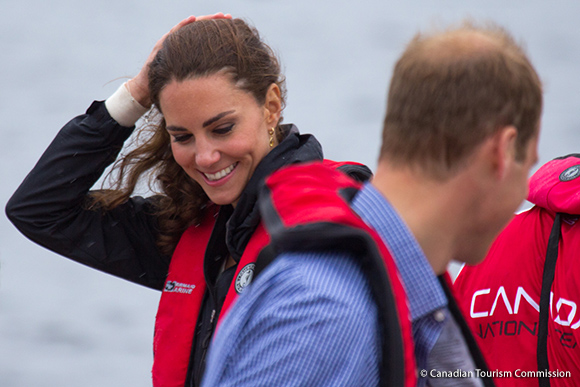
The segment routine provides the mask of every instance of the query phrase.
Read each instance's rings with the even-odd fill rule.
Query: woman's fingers
[[[224,14],[220,12],[212,15],[205,15],[197,17],[192,15],[182,20],[169,31],[160,38],[154,46],[145,63],[138,74],[129,81],[129,90],[134,99],[138,101],[143,106],[147,107],[151,106],[151,100],[148,85],[148,71],[149,65],[153,60],[162,46],[166,38],[171,34],[177,31],[183,27],[198,20],[225,19],[230,19],[233,17],[229,14]]]

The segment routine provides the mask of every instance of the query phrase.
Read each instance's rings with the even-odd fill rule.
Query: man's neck
[[[459,247],[464,234],[465,219],[471,206],[470,199],[470,192],[473,188],[472,179],[464,173],[459,174],[444,181],[430,178],[419,172],[408,169],[395,168],[384,162],[380,162],[372,182],[373,186],[384,196],[385,196],[407,225],[418,242],[434,271],[438,275],[444,273],[451,260],[457,256]]]

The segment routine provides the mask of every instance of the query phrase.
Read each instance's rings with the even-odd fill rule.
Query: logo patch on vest
[[[186,294],[191,294],[194,289],[195,289],[196,285],[180,283],[175,281],[168,281],[165,286],[164,291],[167,292],[172,292]]]
[[[235,283],[235,289],[238,294],[241,294],[247,285],[251,283],[253,277],[255,265],[254,263],[249,263],[241,269],[236,278]]]
[[[580,165],[576,165],[570,167],[565,170],[560,174],[559,179],[560,181],[565,182],[573,180],[580,176]]]

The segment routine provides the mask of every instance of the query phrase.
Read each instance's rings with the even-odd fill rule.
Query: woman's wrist
[[[109,113],[114,120],[122,126],[129,127],[134,126],[137,121],[150,109],[144,106],[133,96],[128,88],[128,83],[126,82],[119,87],[105,102],[105,105]]]
[[[126,82],[127,89],[133,98],[142,106],[146,108],[150,108],[152,103],[150,97],[148,85],[142,86],[142,79],[143,79],[140,72],[135,78],[133,78]]]

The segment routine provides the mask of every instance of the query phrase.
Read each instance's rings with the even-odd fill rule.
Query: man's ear
[[[278,122],[280,118],[282,110],[282,102],[280,89],[277,84],[274,83],[270,85],[266,94],[264,105],[266,117],[266,121],[269,126],[275,126]]]
[[[518,135],[518,131],[513,125],[502,127],[493,137],[492,140],[494,143],[492,156],[494,161],[493,162],[495,172],[498,178],[502,179],[506,177],[510,167],[515,162],[516,154],[516,144]]]

